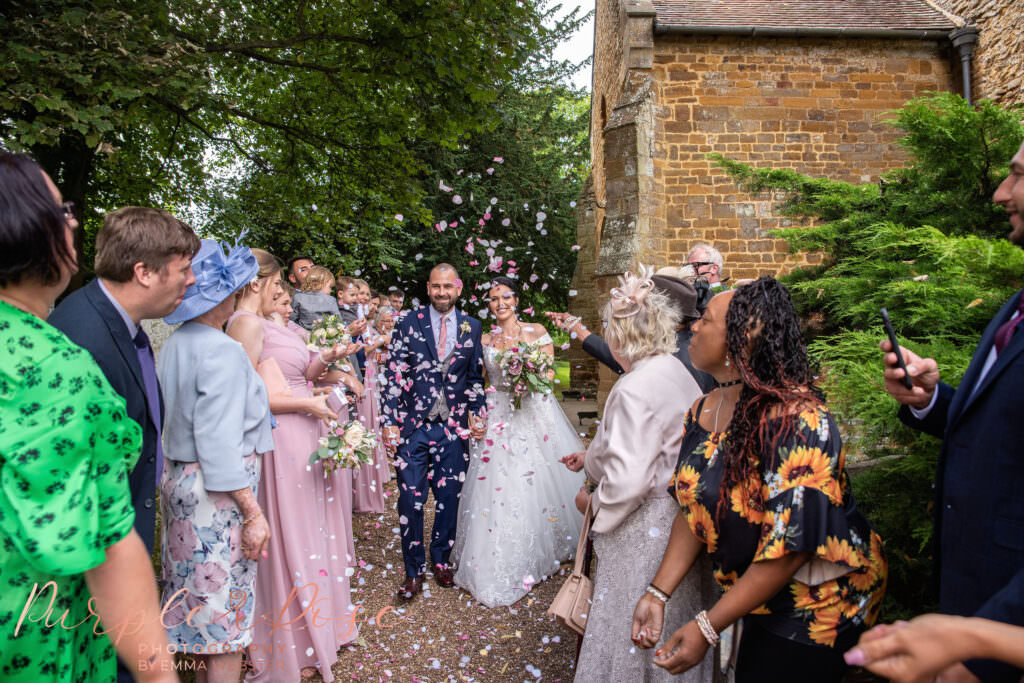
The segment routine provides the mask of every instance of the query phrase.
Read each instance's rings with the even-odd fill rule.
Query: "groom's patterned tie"
[[[428,421],[438,421],[447,422],[450,412],[444,393],[445,376],[451,355],[447,353],[447,315],[440,316],[437,343],[437,350],[439,365],[443,372],[439,392],[428,415]]]
[[[447,315],[443,315],[440,317],[437,347],[438,358],[443,358],[447,355],[446,351],[447,337]]]

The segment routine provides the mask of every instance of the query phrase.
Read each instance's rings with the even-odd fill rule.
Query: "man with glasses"
[[[724,264],[724,260],[720,252],[711,245],[704,242],[698,242],[693,246],[688,254],[686,262],[694,269],[696,276],[705,280],[709,285],[712,295],[724,289],[721,277],[721,272]]]
[[[700,318],[709,297],[703,296],[694,283],[688,279],[683,268],[667,267],[657,271],[651,278],[656,288],[669,297],[678,309],[681,316],[680,324],[676,331],[677,349],[673,355],[684,364],[704,393],[716,387],[715,379],[709,374],[694,367],[689,357],[689,341],[692,335],[690,327],[693,322]],[[606,341],[586,328],[581,319],[566,312],[546,312],[547,317],[560,329],[570,334],[570,338],[579,342],[583,350],[617,374],[622,375],[625,371],[614,358]]]

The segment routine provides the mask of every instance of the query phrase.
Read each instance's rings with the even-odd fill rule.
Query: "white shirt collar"
[[[439,323],[443,315],[450,321],[455,319],[456,312],[454,307],[445,314],[438,312],[432,305],[428,305],[432,325]]]

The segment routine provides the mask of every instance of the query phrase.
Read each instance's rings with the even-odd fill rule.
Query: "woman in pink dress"
[[[390,479],[389,461],[380,435],[381,431],[379,419],[380,395],[379,382],[382,378],[377,357],[380,349],[385,348],[390,337],[379,334],[369,323],[363,337],[365,344],[364,391],[362,396],[356,400],[358,418],[365,428],[378,435],[378,445],[375,449],[373,463],[363,465],[353,473],[354,505],[354,512],[381,514],[385,511],[385,497],[384,486]]]
[[[327,395],[327,407],[337,415],[338,424],[346,424],[350,418],[352,398],[346,396],[344,385],[351,394],[360,395],[363,391],[363,385],[352,373],[332,368],[318,378],[312,393]],[[282,282],[284,291],[274,303],[274,312],[268,317],[271,321],[291,331],[301,338],[304,343],[308,342],[309,332],[289,319],[292,313],[291,298],[295,289]],[[351,529],[351,515],[353,511],[353,494],[354,482],[347,477],[345,472],[341,472],[336,475],[342,479],[337,484],[340,494],[337,498],[337,504],[343,507],[349,537],[349,566],[356,566],[356,553],[354,543],[354,533]],[[339,357],[342,367],[347,363],[347,358],[358,351],[359,345],[354,343]],[[328,425],[321,421],[322,437],[327,435]],[[310,362],[315,361],[318,351],[311,351]]]
[[[398,313],[388,305],[377,307],[373,319],[373,327],[378,335],[367,353],[372,353],[375,365],[375,373],[372,388],[374,395],[374,405],[378,411],[378,420],[375,424],[378,434],[381,435],[379,412],[381,406],[386,385],[386,375],[383,369],[387,366],[388,352]],[[378,451],[375,455],[375,462],[383,463],[378,467],[381,483],[386,485],[391,479],[391,460],[384,445],[381,437]]]
[[[288,329],[300,336],[304,341],[308,341],[309,332],[291,320],[290,317],[293,311],[291,304],[291,300],[295,290],[290,284],[282,281],[282,292],[273,303],[273,311],[267,318],[279,325]]]
[[[351,498],[350,474],[324,476],[323,469],[308,462],[322,432],[323,419],[337,417],[327,406],[326,396],[312,394],[311,385],[344,350],[334,349],[311,356],[302,339],[293,332],[267,319],[282,292],[280,266],[271,253],[252,249],[261,267],[256,280],[241,291],[236,312],[228,323],[228,334],[240,342],[267,382],[271,410],[276,419],[274,454],[266,456],[258,498],[271,526],[272,542],[255,583],[256,616],[249,659],[254,668],[247,681],[294,681],[301,670],[302,678],[311,677],[318,669],[325,681],[334,681],[331,671],[340,647],[358,636],[349,590],[349,566],[351,547],[351,509],[343,504]]]

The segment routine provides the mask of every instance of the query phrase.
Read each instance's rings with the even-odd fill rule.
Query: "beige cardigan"
[[[686,412],[702,393],[685,365],[672,355],[664,354],[636,361],[629,372],[620,377],[608,396],[602,421],[586,454],[584,466],[590,480],[598,483],[592,499],[595,515],[591,530],[600,533],[611,532],[648,499],[670,496],[667,489],[679,456]]]

